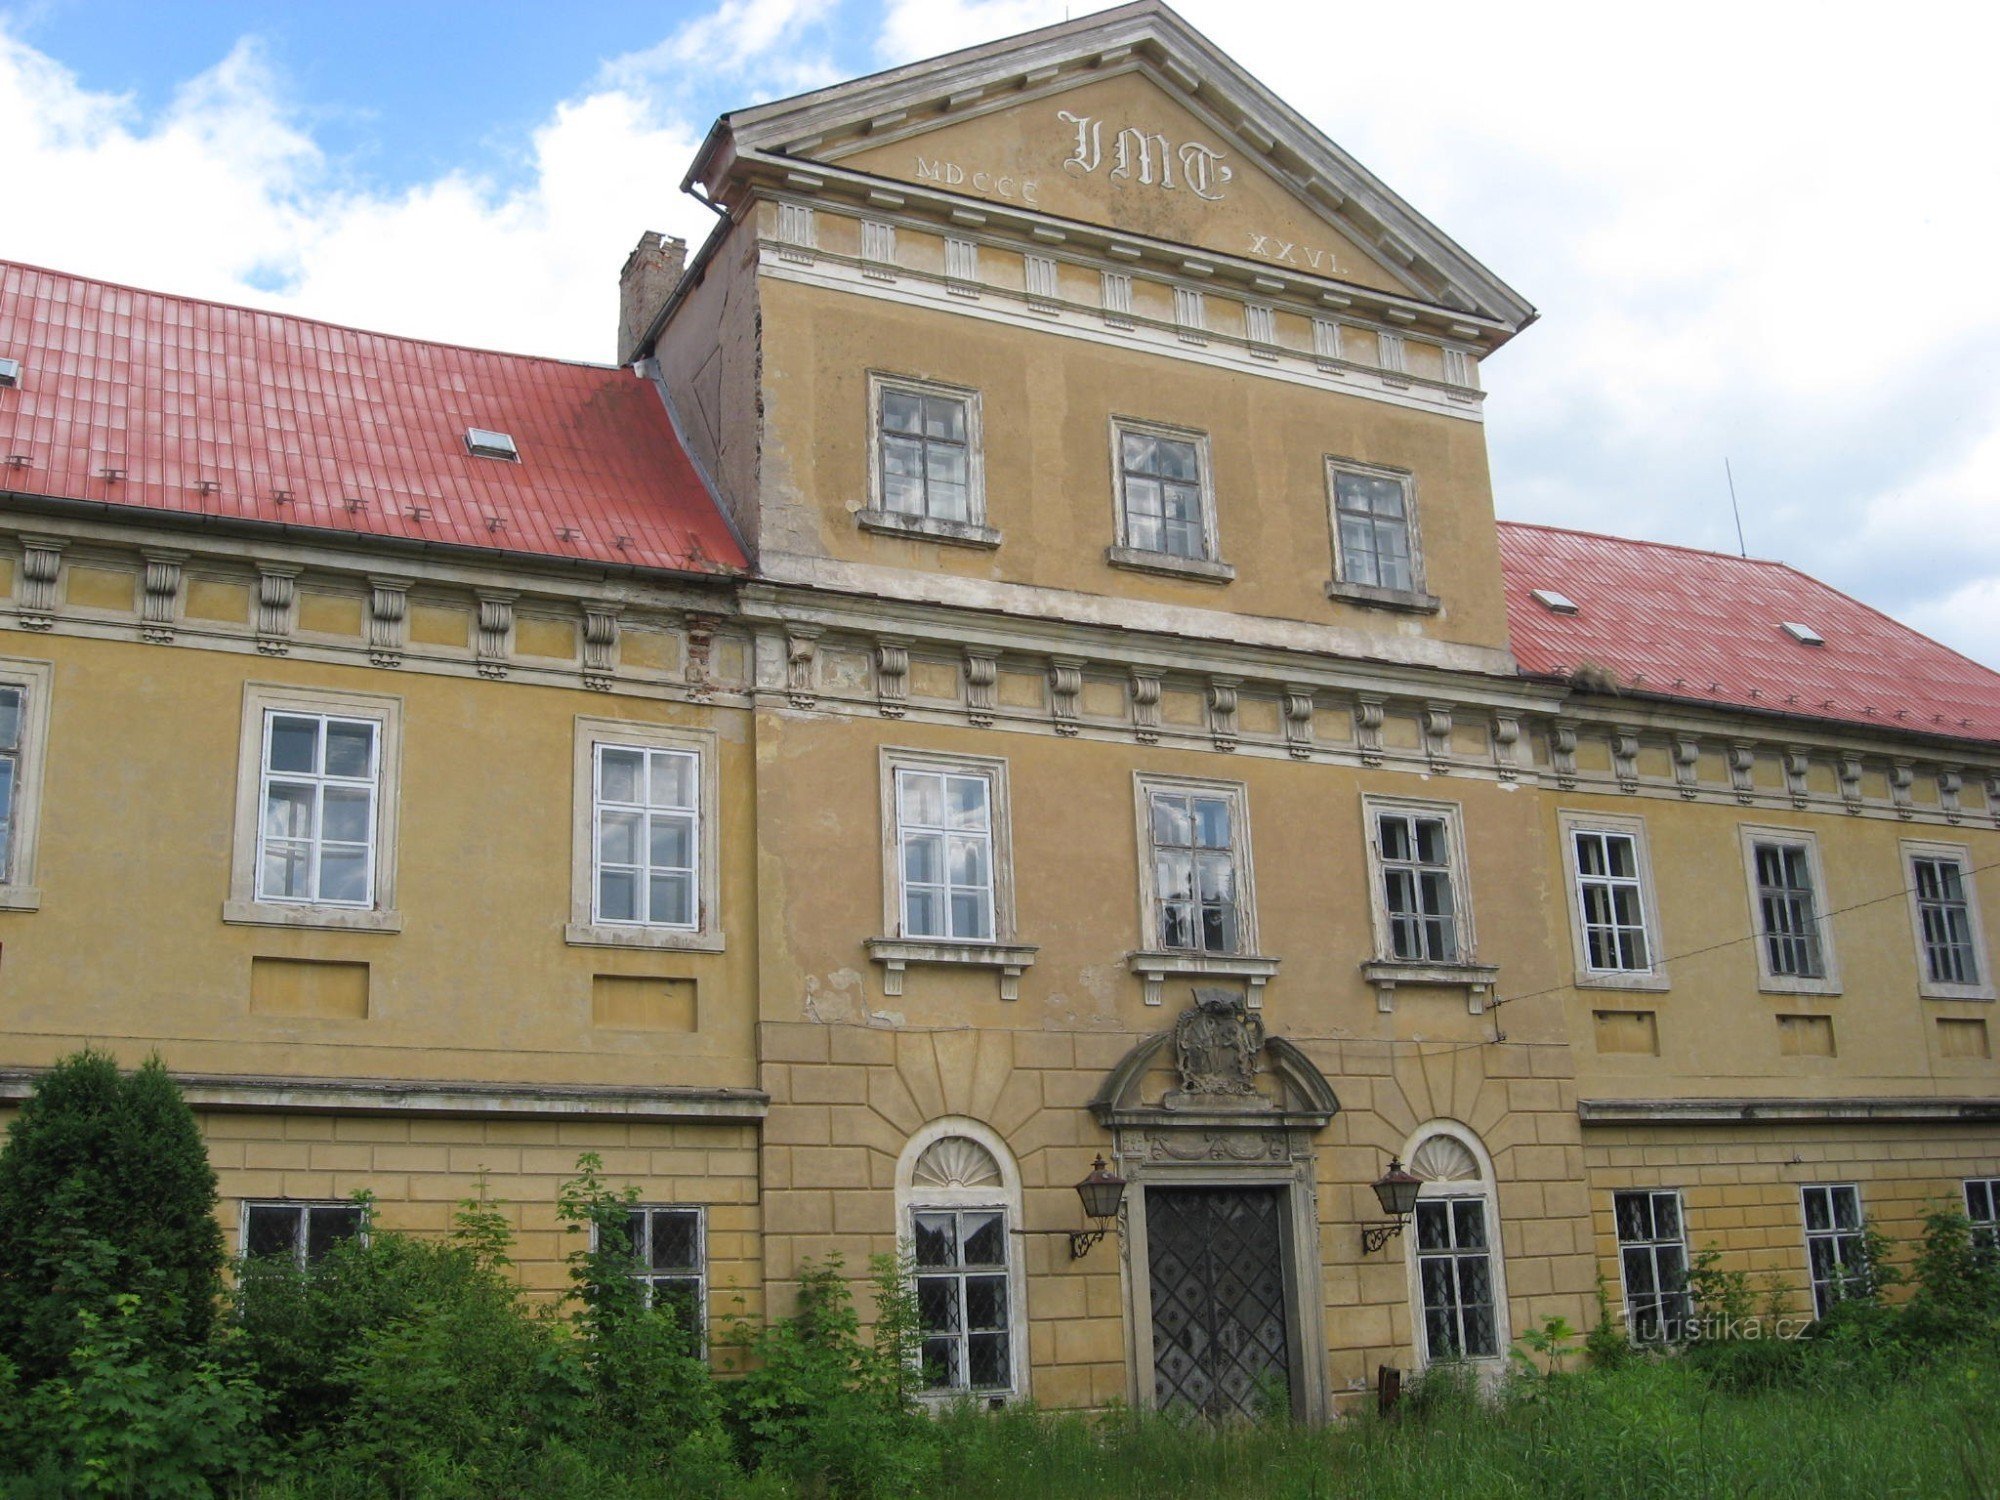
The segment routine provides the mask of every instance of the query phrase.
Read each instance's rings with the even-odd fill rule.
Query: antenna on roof
[[[1725,469],[1739,543],[1739,554],[1747,559],[1747,547],[1745,543],[1740,510],[1733,480],[1733,472],[1725,455]]]

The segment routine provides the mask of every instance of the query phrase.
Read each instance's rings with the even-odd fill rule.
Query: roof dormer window
[[[508,433],[478,428],[468,428],[465,433],[465,442],[468,450],[472,455],[515,462],[519,462],[519,452],[514,439]]]
[[[1577,603],[1565,595],[1553,589],[1539,588],[1531,591],[1531,597],[1551,612],[1573,616],[1581,612]]]
[[[1781,623],[1781,629],[1799,643],[1811,646],[1824,646],[1826,642],[1823,636],[1810,625],[1790,621]]]

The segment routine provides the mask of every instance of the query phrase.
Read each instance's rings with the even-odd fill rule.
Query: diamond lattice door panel
[[[1212,1417],[1259,1415],[1264,1397],[1273,1396],[1289,1410],[1286,1294],[1281,1252],[1282,1188],[1151,1188],[1146,1191],[1156,1407],[1194,1410]]]

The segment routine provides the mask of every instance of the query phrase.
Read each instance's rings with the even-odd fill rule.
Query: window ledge
[[[40,909],[41,893],[38,886],[16,885],[0,885],[0,910],[33,911]]]
[[[1579,989],[1664,992],[1670,988],[1670,981],[1667,975],[1651,972],[1601,971],[1582,970],[1577,973],[1574,984]]]
[[[1783,996],[1800,996],[1837,997],[1842,993],[1837,979],[1790,979],[1782,977],[1761,976],[1758,986],[1760,993]]]
[[[1996,999],[1996,989],[1989,985],[1951,985],[1928,983],[1920,985],[1919,994],[1922,999],[1938,1001],[1960,1001],[1991,1002]],[[4,892],[0,892],[0,905],[4,905]]]
[[[564,939],[567,945],[581,946],[710,952],[721,952],[724,947],[724,935],[718,931],[698,931],[619,924],[571,923],[564,928]]]
[[[1258,955],[1226,954],[1176,950],[1141,950],[1127,954],[1127,965],[1143,982],[1145,1004],[1158,1006],[1163,1003],[1164,984],[1167,976],[1209,976],[1245,979],[1248,983],[1247,1007],[1261,1009],[1263,988],[1279,967],[1280,959]]]
[[[1482,1014],[1491,1001],[1499,970],[1497,966],[1459,963],[1428,963],[1378,958],[1361,964],[1362,976],[1377,990],[1378,1012],[1393,1013],[1396,987],[1403,984],[1446,987],[1463,987],[1466,991],[1469,1014]]]
[[[402,931],[403,921],[400,911],[324,905],[229,900],[223,904],[222,921],[233,924],[393,933]]]
[[[999,972],[1000,999],[1011,1001],[1019,999],[1019,982],[1022,972],[1033,964],[1039,948],[1033,945],[876,937],[866,940],[871,959],[884,966],[883,987],[885,996],[894,997],[902,995],[905,969],[912,964],[955,965],[995,969]]]
[[[1000,531],[984,524],[906,515],[869,508],[855,512],[857,525],[864,530],[885,534],[985,549],[998,548],[1002,539]]]
[[[1106,549],[1105,558],[1108,565],[1140,572],[1223,585],[1233,580],[1237,573],[1234,567],[1226,562],[1187,558],[1169,553],[1112,545]]]
[[[1325,594],[1328,599],[1424,614],[1437,614],[1441,608],[1441,599],[1425,591],[1406,591],[1331,579],[1325,585]]]

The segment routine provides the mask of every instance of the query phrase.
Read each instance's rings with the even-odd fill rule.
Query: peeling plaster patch
[[[1119,984],[1126,976],[1127,970],[1121,965],[1087,965],[1080,970],[1078,976],[1083,987],[1094,1000],[1105,1005],[1114,1003]]]
[[[842,968],[824,977],[809,974],[805,978],[804,1010],[808,1019],[819,1022],[846,1023],[866,1023],[868,1014],[863,976],[851,968]]]
[[[869,1013],[869,1020],[891,1028],[901,1027],[907,1024],[905,1013],[882,1010],[878,1010]]]

